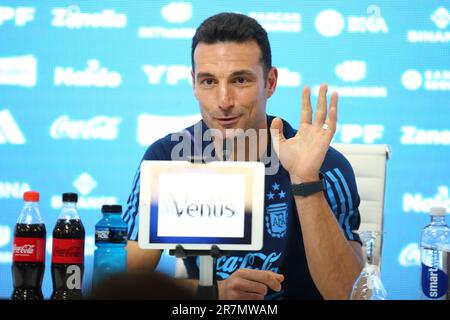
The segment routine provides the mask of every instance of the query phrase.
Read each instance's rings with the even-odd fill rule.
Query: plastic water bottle
[[[449,282],[450,244],[450,229],[445,220],[445,208],[441,207],[433,207],[431,210],[431,223],[424,228],[422,232],[421,239],[421,295],[422,299],[431,300],[449,300]]]
[[[127,253],[125,248],[127,243],[127,225],[121,218],[122,206],[118,205],[103,205],[102,208],[103,218],[95,225],[95,239],[96,249],[94,255],[93,287],[106,278],[118,273],[126,272],[126,265]]]

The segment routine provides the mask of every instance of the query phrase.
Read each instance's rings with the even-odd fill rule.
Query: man
[[[255,20],[240,14],[222,13],[206,19],[198,28],[192,42],[192,75],[194,94],[199,103],[203,120],[199,124],[203,130],[215,129],[226,134],[226,130],[237,129],[273,130],[280,135],[261,135],[257,143],[266,154],[274,145],[281,165],[275,174],[266,174],[265,185],[265,197],[264,248],[258,252],[234,252],[229,256],[219,258],[217,264],[219,299],[262,299],[266,298],[321,299],[347,299],[354,281],[362,269],[361,241],[354,231],[358,229],[360,221],[358,208],[359,202],[354,175],[350,165],[346,159],[329,145],[336,130],[337,114],[337,93],[332,94],[327,112],[327,85],[322,85],[319,92],[317,107],[313,121],[309,87],[303,89],[300,127],[297,133],[288,123],[266,114],[266,103],[275,91],[278,77],[277,69],[272,67],[270,46],[266,32]],[[129,224],[128,270],[155,269],[162,251],[140,250],[137,243],[139,185],[140,176],[138,170],[124,217]],[[168,136],[152,144],[144,155],[143,160],[171,160],[172,150],[176,143]],[[194,291],[197,285],[198,268],[194,258],[184,260],[190,280],[181,280]],[[286,219],[274,227],[270,211],[275,207],[284,209]],[[300,194],[296,189],[312,183],[316,190]],[[253,159],[247,151],[245,160],[261,160],[261,151]],[[220,141],[212,139],[220,160]],[[195,126],[191,126],[184,131],[192,134]],[[236,155],[231,154],[231,159],[236,159]]]

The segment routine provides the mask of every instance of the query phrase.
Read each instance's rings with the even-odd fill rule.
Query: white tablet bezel
[[[140,169],[139,223],[139,232],[138,243],[140,248],[145,249],[174,249],[179,244],[181,244],[185,250],[210,250],[212,245],[216,245],[222,250],[255,251],[262,249],[263,241],[264,211],[264,190],[265,168],[264,164],[260,162],[223,162],[217,161],[204,164],[195,164],[185,161],[142,161]],[[246,170],[246,174],[250,174],[252,186],[251,213],[251,244],[235,244],[213,243],[203,244],[189,243],[155,243],[150,241],[151,198],[154,191],[152,188],[152,180],[157,171],[159,172],[165,168],[169,170],[175,167],[189,169],[213,168],[226,173],[231,168],[240,168]]]

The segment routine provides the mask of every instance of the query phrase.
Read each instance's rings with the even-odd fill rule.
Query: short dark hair
[[[269,42],[267,33],[261,25],[254,19],[248,16],[242,14],[225,12],[217,14],[206,19],[197,29],[192,41],[191,57],[193,70],[195,69],[194,54],[195,49],[199,43],[214,44],[218,42],[225,42],[229,41],[241,43],[255,40],[261,51],[261,61],[263,68],[265,78],[272,67],[270,42]]]

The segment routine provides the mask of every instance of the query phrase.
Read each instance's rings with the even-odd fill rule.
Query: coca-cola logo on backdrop
[[[63,115],[54,121],[50,129],[50,134],[53,139],[89,140],[113,140],[117,139],[119,130],[119,125],[122,119],[118,117],[96,116],[94,118],[87,120],[71,120],[68,115]]]

